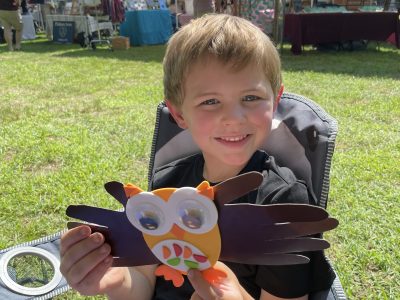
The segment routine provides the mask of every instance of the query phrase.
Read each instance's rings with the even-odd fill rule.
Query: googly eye
[[[162,199],[155,195],[151,193],[147,192],[143,192],[130,198],[127,203],[126,208],[126,214],[128,219],[132,225],[142,232],[153,235],[160,235],[164,234],[168,232],[172,226],[165,214],[166,208],[166,203]]]
[[[201,208],[191,207],[180,207],[179,210],[178,214],[182,223],[186,226],[191,229],[200,229],[204,222],[203,210]]]
[[[145,209],[139,209],[136,213],[135,217],[139,222],[144,229],[151,230],[155,230],[159,227],[160,223],[160,216],[158,216],[156,212],[148,210],[148,208],[143,208]]]
[[[168,203],[175,212],[177,219],[175,223],[183,229],[189,232],[198,234],[205,233],[212,229],[217,224],[218,214],[215,205],[212,200],[198,193],[197,189],[188,187],[184,187],[176,190],[171,196]]]

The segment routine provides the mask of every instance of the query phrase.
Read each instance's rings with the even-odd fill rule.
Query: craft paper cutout
[[[115,211],[83,205],[72,205],[67,208],[67,215],[90,223],[93,232],[101,232],[112,248],[113,266],[135,266],[153,264],[160,264],[155,274],[173,282],[177,288],[184,283],[183,275],[190,269],[199,269],[205,279],[211,282],[225,276],[223,272],[213,268],[217,260],[247,264],[268,265],[306,264],[309,260],[306,256],[292,253],[322,250],[329,247],[329,243],[325,240],[308,236],[333,229],[338,226],[338,221],[330,217],[324,209],[316,206],[301,204],[285,204],[263,205],[244,203],[228,204],[232,201],[258,188],[264,178],[259,172],[250,172],[232,178],[214,186],[205,181],[195,188],[190,187],[158,189],[148,193],[133,184],[124,185],[114,181],[105,184],[105,190],[123,205],[124,211]],[[76,222],[68,222],[69,229],[83,224]]]
[[[158,189],[152,192],[145,192],[132,185],[125,188],[128,199],[125,210],[128,219],[135,228],[143,233],[143,238],[151,251],[163,265],[159,266],[156,270],[156,275],[171,279],[176,287],[183,284],[182,274],[186,274],[189,269],[208,270],[208,273],[214,273],[212,266],[217,262],[221,248],[221,240],[217,222],[218,218],[217,208],[213,202],[214,198],[214,193],[208,182],[203,182],[196,188],[191,187]]]

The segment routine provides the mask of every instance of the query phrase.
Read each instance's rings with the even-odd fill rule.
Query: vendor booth
[[[172,33],[172,26],[170,14],[168,10],[138,10],[134,11],[128,11],[125,15],[125,22],[120,25],[120,34],[130,38],[130,44],[135,46],[144,45],[164,44],[168,41]]]
[[[331,0],[327,1],[323,0],[312,0],[306,5],[304,0],[290,0],[288,7],[286,9],[284,23],[284,40],[291,43],[291,50],[293,54],[301,54],[303,45],[311,45],[322,48],[345,49],[353,50],[353,44],[367,45],[368,41],[389,42],[400,48],[400,2],[397,0],[383,0],[378,2],[370,0]],[[393,5],[394,1],[398,4]]]
[[[173,29],[171,13],[166,0],[126,0],[126,4],[125,21],[120,26],[120,32],[121,36],[128,37],[131,45],[135,46],[163,44],[167,42],[172,34]]]
[[[41,10],[41,14],[43,21],[45,31],[48,39],[58,42],[78,42],[83,46],[87,46],[95,49],[94,41],[98,43],[103,41],[110,45],[109,39],[118,25],[124,20],[124,4],[123,0],[53,0],[54,6],[44,6],[47,8]],[[72,38],[58,38],[62,34],[70,36],[72,33]]]
[[[291,43],[291,50],[293,54],[301,54],[302,50],[302,45],[314,45],[328,43],[340,43],[359,40],[384,41],[388,40],[390,36],[394,35],[395,39],[395,45],[400,49],[400,21],[398,12],[351,12],[349,13],[329,13],[287,14],[285,18],[285,26],[284,35]]]
[[[78,34],[82,32],[86,35],[92,34],[92,33],[97,31],[98,29],[103,30],[108,30],[113,31],[113,26],[111,22],[99,22],[92,16],[68,15],[48,15],[46,18],[47,27],[46,25],[47,36],[49,39],[53,39],[53,28],[54,22],[74,22],[74,37],[76,38]]]

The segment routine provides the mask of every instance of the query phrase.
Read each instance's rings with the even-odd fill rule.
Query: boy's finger
[[[103,290],[107,284],[102,281],[106,281],[103,278],[105,274],[111,266],[112,262],[112,257],[108,256],[97,264],[97,265],[81,278],[80,281],[77,280],[69,282],[71,287],[87,295],[93,295]]]
[[[189,270],[188,273],[188,278],[196,292],[197,296],[201,299],[207,300],[210,299],[216,299],[223,296],[222,295],[222,294],[208,282],[204,279],[200,271],[196,270]]]
[[[63,256],[68,249],[73,245],[85,238],[89,236],[91,234],[91,230],[89,226],[80,226],[69,230],[62,235],[61,238],[60,251],[60,255]]]
[[[109,246],[104,244],[104,237],[99,233],[94,233],[85,238],[81,240],[69,247],[62,257],[60,267],[61,273],[65,274],[69,273],[71,268],[76,264],[82,260],[87,257],[92,257],[96,253],[95,251],[105,247],[111,248]]]
[[[111,248],[108,244],[103,244],[102,246],[94,250],[85,256],[77,263],[73,264],[66,274],[66,277],[69,278],[69,283],[76,284],[80,282],[87,277],[90,272],[98,267],[99,265],[104,264],[109,267],[112,260],[112,256],[109,256]]]

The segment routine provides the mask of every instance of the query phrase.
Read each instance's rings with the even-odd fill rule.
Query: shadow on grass
[[[388,78],[400,80],[400,50],[388,44],[371,42],[366,49],[350,51],[341,50],[321,51],[316,50],[307,46],[301,55],[292,55],[289,44],[285,44],[281,53],[283,69],[288,72],[312,71],[317,73],[336,74],[343,74],[358,77],[375,77]],[[44,36],[32,41],[25,41],[23,44],[23,52],[38,53],[46,53],[57,57],[80,58],[90,58],[95,57],[105,59],[113,59],[137,61],[150,62],[162,62],[166,46],[164,45],[133,47],[127,50],[119,50],[111,51],[105,46],[100,46],[95,50],[88,48],[81,48],[79,44],[57,44],[49,41]],[[2,48],[6,49],[4,45],[0,45],[0,53]]]
[[[80,49],[83,51],[64,52],[66,53],[58,54],[55,56],[66,57],[97,57],[107,59],[131,60],[147,62],[162,62],[165,50],[165,45],[157,45],[153,46],[132,47],[126,50],[116,50],[112,51],[106,47],[102,48],[97,48],[96,50],[88,49]]]
[[[82,48],[78,43],[70,44],[58,44],[41,37],[35,40],[28,41],[24,41],[22,45],[23,52],[28,53],[45,53],[59,57],[68,57],[72,58],[75,57],[79,58],[88,57],[88,58],[95,57],[106,59],[130,60],[148,62],[162,62],[166,45],[160,45],[136,47],[132,47],[126,50],[117,50],[111,51],[107,46],[103,45],[98,46],[96,50],[92,50],[91,48]],[[0,45],[0,49],[4,48],[5,51],[6,49],[5,43],[4,45]]]
[[[342,50],[319,51],[310,47],[306,48],[301,55],[293,55],[290,51],[290,45],[285,45],[281,52],[282,64],[285,71],[291,72],[312,71],[318,73],[322,73],[343,74],[358,77],[378,77],[400,80],[400,50],[389,44],[370,42],[366,49],[350,51]]]

